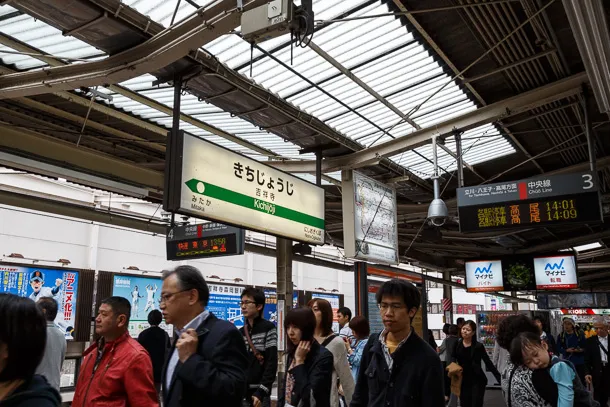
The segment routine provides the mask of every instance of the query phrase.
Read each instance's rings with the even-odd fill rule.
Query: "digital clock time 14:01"
[[[550,201],[546,202],[543,209],[545,210],[548,221],[559,220],[563,220],[578,219],[578,212],[575,206],[575,203],[573,199],[565,199],[561,200]]]

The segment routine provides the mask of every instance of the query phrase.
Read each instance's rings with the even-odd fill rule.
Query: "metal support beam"
[[[144,74],[157,71],[173,63],[186,55],[236,28],[240,25],[241,14],[235,6],[235,0],[221,0],[199,9],[170,28],[165,29],[145,42],[125,51],[101,60],[66,66],[11,74],[0,77],[0,98],[3,99],[70,90],[84,86],[90,86],[119,83]],[[266,0],[252,0],[243,9],[249,9],[264,4]]]
[[[485,178],[476,171],[473,166],[465,162],[459,158],[461,154],[462,153],[455,153],[451,150],[445,145],[439,143],[438,146],[454,158],[455,158],[458,163],[459,166],[461,160],[462,164],[462,178],[463,176],[463,168],[464,166],[468,169],[481,180],[485,180]],[[457,137],[456,139],[456,146],[457,144]],[[461,144],[460,147],[461,149]]]
[[[265,156],[272,157],[278,157],[278,155],[272,151],[261,147],[193,117],[187,114],[181,113],[180,119],[187,123],[249,149]],[[4,45],[12,49],[32,54],[37,54],[34,58],[46,63],[53,67],[69,65],[66,62],[52,57],[44,56],[44,52],[12,37],[0,32],[0,44]],[[90,107],[94,110],[119,119],[143,128],[165,137],[167,133],[166,129],[139,119],[130,115],[123,113],[102,104],[95,103]],[[119,85],[108,85],[108,89],[127,98],[152,108],[162,113],[169,115],[173,114],[172,108],[143,95]],[[57,92],[55,95],[75,103],[85,106],[90,105],[88,100],[73,93],[67,92]],[[13,73],[13,71],[3,68],[4,73]],[[252,113],[266,109],[262,108],[247,113]],[[161,146],[163,152],[165,148]],[[101,94],[100,97],[106,96]]]
[[[407,14],[406,17],[410,23],[419,33],[422,37],[451,70],[456,75],[460,74],[460,71],[453,63],[438,45],[420,24],[412,14]],[[523,152],[526,157],[531,158],[530,154],[511,132],[500,123],[499,125],[502,129],[511,139],[514,144]],[[466,83],[465,86],[474,97],[482,106],[486,106],[487,104],[480,94],[476,90],[471,83]],[[408,13],[410,12],[402,2],[401,0],[393,0],[396,7],[402,12]],[[544,172],[541,166],[536,161],[532,161],[541,172]],[[479,3],[478,5],[484,6],[484,3]]]
[[[316,185],[321,187],[322,183],[322,151],[320,150],[316,152],[316,175]]]
[[[452,303],[452,287],[445,284],[443,287],[443,299],[449,299]],[[452,307],[448,310],[443,310],[444,313],[445,323],[453,324],[453,311]],[[443,271],[443,280],[451,281],[451,271]]]
[[[480,75],[473,77],[464,79],[461,83],[467,84],[493,75],[521,65],[528,62],[556,53],[558,51],[553,48],[542,52],[538,53],[528,57],[507,65],[502,66],[496,69]]]
[[[595,141],[592,134],[593,130],[589,113],[589,96],[587,87],[583,85],[582,92],[582,107],[584,118],[585,129],[585,133],[587,141],[589,158],[590,170],[593,174],[597,174],[596,164]]]
[[[278,312],[280,319],[278,322],[278,329],[284,332],[284,326],[282,318],[292,308],[293,296],[292,267],[292,241],[284,238],[277,238],[276,249],[277,298]],[[278,380],[282,380],[288,367],[284,363],[284,352],[286,344],[278,342]],[[277,335],[281,338],[285,339],[285,335]],[[280,315],[280,307],[283,308]]]
[[[395,113],[416,129],[421,129],[421,127],[395,106],[368,85],[347,68],[319,47],[314,42],[310,42],[309,47],[328,62],[332,65],[376,99]]]
[[[461,132],[457,131],[454,133],[454,137],[456,145],[457,167],[457,173],[458,187],[464,187],[464,177],[463,168],[464,164],[462,148],[461,136]]]
[[[582,84],[588,82],[588,76],[584,72],[575,75],[478,109],[455,118],[448,120],[433,127],[416,131],[406,136],[391,140],[370,148],[336,158],[325,160],[326,168],[334,170],[341,169],[356,169],[382,157],[392,156],[429,143],[433,135],[443,136],[450,135],[455,129],[466,131],[492,122],[523,113],[547,104],[578,94]],[[315,161],[298,162],[299,170],[303,172],[315,172]]]
[[[137,165],[100,152],[83,147],[77,147],[72,143],[67,142],[29,130],[16,128],[12,126],[0,123],[0,150],[9,151],[16,151],[31,158],[50,164],[114,181],[147,189],[158,193],[163,190],[164,181],[163,172],[155,171],[143,168]]]
[[[594,242],[610,237],[610,230],[604,230],[606,231],[599,232],[564,240],[552,242],[530,247],[517,251],[518,254],[524,254],[541,252],[564,249]]]
[[[176,75],[173,82],[174,90],[173,108],[172,117],[172,137],[176,137],[180,129],[180,115],[181,103],[182,81],[182,77]],[[168,139],[168,143],[170,142]]]

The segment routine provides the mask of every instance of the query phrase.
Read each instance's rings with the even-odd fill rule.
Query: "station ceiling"
[[[174,73],[184,74],[181,110],[181,129],[246,155],[298,173],[303,179],[314,180],[311,168],[315,148],[324,148],[328,240],[342,243],[340,169],[354,167],[379,180],[393,183],[399,198],[399,235],[403,260],[460,274],[465,259],[487,254],[503,254],[535,249],[554,250],[595,242],[599,245],[579,255],[581,266],[583,285],[610,289],[610,257],[606,243],[610,233],[605,224],[574,225],[472,235],[459,234],[456,206],[456,145],[447,123],[474,123],[462,134],[466,185],[521,179],[545,173],[588,169],[588,156],[581,104],[581,83],[586,83],[584,68],[561,1],[521,0],[489,0],[477,5],[461,0],[318,0],[313,2],[317,25],[310,47],[290,47],[289,37],[280,37],[251,48],[230,18],[218,21],[213,30],[187,24],[195,11],[232,10],[236,1],[180,0],[73,0],[11,0],[0,7],[0,155],[1,165],[54,175],[55,166],[75,172],[73,181],[160,203],[162,195],[166,137],[172,121]],[[442,197],[448,204],[452,218],[440,230],[425,224],[428,204],[432,198],[432,155],[429,138],[436,131],[445,137],[439,157]],[[608,200],[610,152],[608,117],[600,114],[592,99],[590,103],[603,201]],[[173,50],[165,44],[150,48],[151,38],[167,32],[172,23],[185,33],[198,32]],[[135,68],[100,72],[121,59]],[[128,55],[149,55],[160,55],[154,61],[132,62]],[[531,101],[517,109],[501,109],[504,105],[514,107],[511,100]],[[59,68],[68,66],[72,70],[68,81]],[[24,163],[26,158],[48,166],[44,167]],[[514,100],[531,91],[533,96]]]

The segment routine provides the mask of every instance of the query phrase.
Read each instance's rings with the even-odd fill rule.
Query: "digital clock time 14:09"
[[[575,203],[573,199],[565,199],[561,200],[549,201],[544,204],[544,210],[546,211],[547,219],[548,221],[559,220],[563,220],[578,219],[578,212],[576,208]]]

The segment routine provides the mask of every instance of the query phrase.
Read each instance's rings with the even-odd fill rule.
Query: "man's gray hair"
[[[606,317],[601,315],[599,315],[594,317],[594,324],[601,324],[606,326],[608,325],[608,321]]]
[[[209,288],[201,272],[195,267],[187,265],[181,265],[172,270],[166,270],[162,272],[162,279],[164,280],[175,274],[178,281],[179,287],[181,291],[186,291],[194,289],[198,291],[199,300],[203,305],[204,307],[207,306],[209,299]]]

